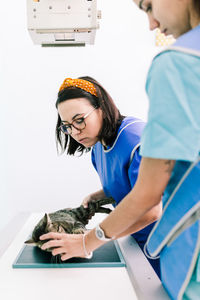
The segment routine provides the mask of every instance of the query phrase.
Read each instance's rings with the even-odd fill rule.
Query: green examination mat
[[[14,268],[78,268],[85,267],[89,268],[96,267],[125,267],[125,262],[120,249],[118,245],[117,241],[111,241],[98,249],[93,252],[93,256],[91,259],[79,258],[71,258],[65,262],[53,263],[52,261],[52,257],[51,253],[43,251],[37,247],[25,245],[21,250],[14,262],[12,266]]]

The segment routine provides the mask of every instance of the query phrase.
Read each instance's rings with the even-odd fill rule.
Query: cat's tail
[[[89,220],[96,214],[94,213],[104,213],[108,214],[112,211],[110,208],[106,208],[102,206],[104,205],[113,204],[115,203],[115,200],[111,197],[103,198],[96,201],[92,201],[88,203],[88,207],[86,208],[83,207],[83,205],[77,208],[72,210],[72,211],[76,216],[77,219],[85,225],[88,224]]]

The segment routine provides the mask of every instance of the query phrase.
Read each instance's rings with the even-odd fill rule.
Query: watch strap
[[[103,230],[100,226],[99,224],[98,224],[95,229],[95,234],[97,238],[98,239],[102,241],[110,241],[114,238],[109,238],[105,236],[105,232]]]

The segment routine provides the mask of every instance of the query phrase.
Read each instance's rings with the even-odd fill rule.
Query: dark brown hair
[[[200,17],[200,0],[191,0],[193,7],[192,6],[193,9],[194,17],[197,18],[197,21]]]
[[[197,11],[198,11],[198,15],[200,16],[200,0],[194,0],[193,3],[194,1],[194,6]]]
[[[87,76],[83,77],[79,77],[79,79],[83,79],[93,83],[96,89],[97,93],[97,97],[79,88],[75,87],[66,88],[58,93],[58,97],[56,103],[56,109],[59,104],[70,99],[81,98],[86,98],[90,102],[93,107],[100,108],[103,113],[103,125],[101,130],[99,134],[99,141],[104,141],[105,144],[108,145],[112,142],[116,134],[117,129],[121,122],[124,117],[120,113],[113,100],[104,88],[94,79],[90,77]],[[77,152],[83,153],[84,151],[87,152],[91,149],[86,147],[79,143],[70,136],[63,134],[59,128],[61,124],[61,119],[58,113],[56,129],[56,138],[57,150],[59,145],[61,149],[61,153],[65,152],[70,155],[74,155]]]

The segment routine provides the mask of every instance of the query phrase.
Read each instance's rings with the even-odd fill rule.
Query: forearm
[[[152,223],[158,220],[162,213],[162,203],[160,200],[160,203],[144,215],[143,218],[142,218],[135,223],[126,230],[117,236],[115,237],[118,238],[122,237],[128,235],[129,235],[141,230]]]
[[[139,224],[142,219],[150,210],[159,205],[161,197],[171,175],[171,171],[175,163],[172,161],[144,158],[141,163],[139,174],[137,181],[134,187],[131,191],[110,214],[100,225],[104,232],[107,237],[118,237],[124,235],[125,231],[129,233],[129,229],[134,230],[140,226]],[[92,251],[99,247],[100,243],[103,244],[102,242],[98,240],[95,236],[95,228],[87,234],[87,245],[88,251]]]
[[[92,198],[96,200],[102,199],[102,198],[106,197],[105,193],[104,193],[103,189],[99,190],[98,191],[91,194]]]
[[[151,201],[145,203],[145,206],[143,202],[145,201],[141,195],[141,198],[138,194],[135,198],[135,192],[133,189],[109,215],[100,225],[104,232],[107,237],[117,238],[126,234],[129,234],[138,229],[141,225],[139,219],[143,217],[147,211],[151,209],[153,205]],[[87,234],[86,239],[87,250],[92,251],[105,243],[105,242],[100,241],[96,238],[95,233],[95,228]],[[160,200],[160,196],[157,200],[159,202]],[[140,204],[143,203],[143,205]],[[134,206],[133,204],[134,201]]]

